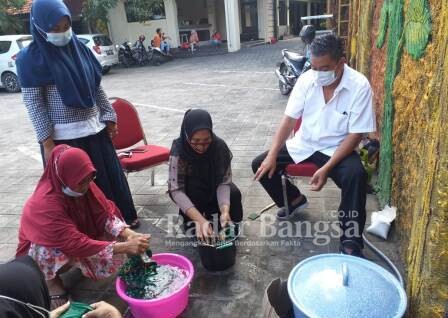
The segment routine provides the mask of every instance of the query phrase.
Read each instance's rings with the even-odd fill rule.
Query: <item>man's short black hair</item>
[[[330,55],[333,60],[337,61],[344,56],[344,46],[342,40],[338,37],[332,34],[327,34],[315,38],[312,42],[310,48],[312,55],[318,57],[326,55]]]
[[[156,30],[156,34],[157,33],[161,32],[161,28],[157,28]]]

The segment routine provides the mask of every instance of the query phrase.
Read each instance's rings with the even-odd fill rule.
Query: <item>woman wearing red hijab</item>
[[[149,235],[143,235],[130,230],[122,218],[120,212],[112,201],[108,200],[98,187],[93,181],[96,171],[89,157],[83,150],[65,145],[58,145],[53,150],[44,172],[34,192],[25,205],[20,224],[17,256],[28,254],[34,259],[44,274],[48,285],[51,297],[56,305],[67,300],[67,296],[60,278],[59,274],[72,266],[78,267],[86,277],[96,280],[107,277],[114,273],[122,263],[124,254],[142,254],[149,246]],[[114,242],[120,239],[124,242]]]

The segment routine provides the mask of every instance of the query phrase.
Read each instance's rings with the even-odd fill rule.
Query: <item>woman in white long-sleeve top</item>
[[[34,41],[19,53],[17,60],[17,67],[24,100],[42,150],[45,162],[56,144],[65,144],[80,148],[87,152],[97,170],[97,178],[95,182],[107,197],[118,206],[126,222],[134,229],[138,226],[137,215],[126,178],[123,172],[111,140],[117,132],[116,115],[101,85],[101,66],[88,47],[79,41],[71,29],[71,17],[68,9],[62,0],[34,0],[32,6],[30,17],[30,26]]]

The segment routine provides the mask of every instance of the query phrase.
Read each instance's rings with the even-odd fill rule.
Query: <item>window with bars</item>
[[[158,1],[144,8],[139,8],[134,0],[129,0],[124,3],[127,21],[129,23],[135,22],[139,22],[139,14],[142,9],[148,11],[147,20],[158,20],[166,18],[165,14],[165,10],[163,1]]]

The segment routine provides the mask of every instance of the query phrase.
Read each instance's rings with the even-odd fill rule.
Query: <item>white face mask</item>
[[[71,197],[80,197],[84,195],[86,195],[84,194],[87,192],[81,193],[74,191],[68,187],[64,187],[63,185],[62,189],[63,193]]]
[[[336,81],[337,77],[336,73],[333,69],[332,71],[313,71],[314,73],[314,80],[317,85],[322,86],[328,86],[332,84]]]
[[[72,31],[71,26],[67,31],[60,33],[46,33],[47,39],[48,42],[60,47],[65,46],[69,43],[72,38]]]

